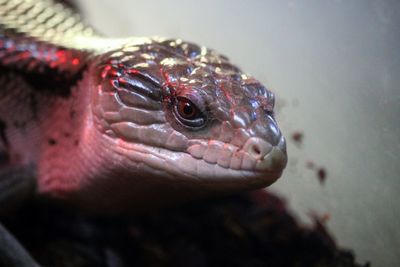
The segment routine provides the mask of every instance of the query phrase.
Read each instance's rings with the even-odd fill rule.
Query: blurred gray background
[[[305,223],[310,223],[309,213],[330,214],[327,225],[341,246],[354,249],[359,262],[371,261],[373,266],[400,266],[400,134],[400,17],[400,1],[336,0],[300,1],[178,0],[150,1],[138,0],[85,0],[80,2],[88,21],[103,33],[112,36],[141,36],[158,35],[168,37],[178,37],[211,47],[228,56],[244,70],[258,78],[276,93],[278,100],[278,120],[288,139],[296,131],[304,132],[304,140],[300,146],[290,141],[288,148],[290,155],[289,165],[284,175],[271,189],[278,192],[285,197],[294,213]],[[308,160],[327,169],[327,179],[324,185],[320,184],[314,171],[306,167]]]

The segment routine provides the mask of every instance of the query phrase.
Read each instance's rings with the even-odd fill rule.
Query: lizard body
[[[70,8],[50,0],[38,2],[17,0],[0,1],[0,134],[3,152],[2,166],[28,166],[38,183],[37,190],[39,194],[70,203],[80,208],[97,212],[118,213],[147,206],[157,206],[172,202],[209,195],[261,188],[269,185],[279,178],[287,162],[285,140],[273,117],[274,95],[258,81],[244,73],[226,58],[213,50],[177,39],[139,38],[114,39],[103,37],[81,21],[80,17]]]

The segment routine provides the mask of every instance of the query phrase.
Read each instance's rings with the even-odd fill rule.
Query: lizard
[[[64,203],[85,211],[108,214],[120,214],[208,196],[262,188],[270,185],[280,177],[287,163],[286,141],[278,126],[274,116],[275,95],[255,78],[245,73],[225,56],[212,49],[179,39],[152,37],[107,38],[85,23],[73,8],[53,0],[0,0],[0,211],[15,202],[22,201],[33,194]]]

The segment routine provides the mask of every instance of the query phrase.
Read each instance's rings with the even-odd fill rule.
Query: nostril
[[[260,147],[256,144],[252,144],[254,145],[250,147],[249,153],[256,157],[259,157],[261,155],[261,151]]]
[[[272,147],[272,145],[260,138],[256,137],[251,137],[253,138],[248,139],[243,148],[244,152],[245,151],[253,157],[258,160],[263,158],[271,151]]]

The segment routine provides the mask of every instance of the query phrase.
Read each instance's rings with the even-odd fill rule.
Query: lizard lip
[[[249,139],[241,149],[233,145],[216,141],[198,141],[193,145],[189,147],[188,152],[193,157],[197,159],[202,160],[210,164],[215,164],[223,168],[241,171],[246,171],[260,173],[265,173],[280,172],[285,168],[287,161],[285,137],[281,136],[278,143],[274,146],[260,138],[254,137]]]
[[[117,152],[128,157],[132,161],[146,165],[153,169],[155,173],[161,172],[166,176],[176,180],[191,178],[200,181],[200,180],[212,182],[221,181],[239,182],[255,184],[258,183],[265,184],[274,182],[281,174],[286,164],[286,149],[285,140],[282,136],[280,142],[271,148],[270,152],[261,159],[257,159],[253,157],[248,153],[235,146],[217,141],[211,141],[197,140],[191,144],[186,152],[173,151],[168,149],[140,144],[131,144],[127,142],[121,142],[117,147]],[[216,153],[219,148],[221,153]],[[154,173],[150,173],[146,175],[153,175]],[[200,155],[200,151],[204,156]]]

